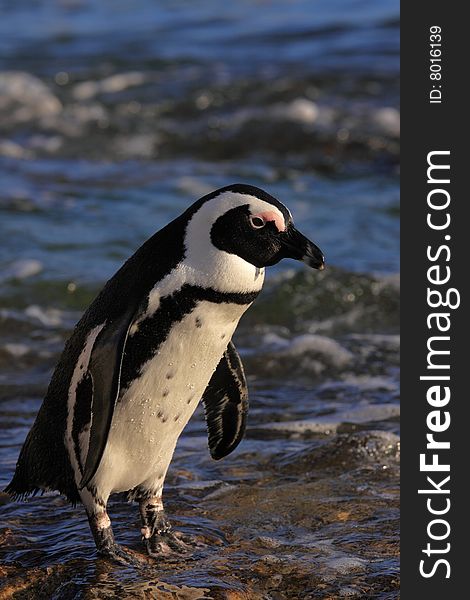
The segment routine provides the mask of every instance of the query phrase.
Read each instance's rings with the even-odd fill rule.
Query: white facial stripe
[[[209,287],[222,292],[251,292],[261,290],[264,280],[264,269],[259,269],[238,256],[216,249],[210,238],[210,231],[215,221],[229,210],[238,206],[248,205],[251,213],[270,215],[268,220],[274,220],[277,227],[285,227],[285,221],[281,212],[274,206],[251,195],[229,192],[225,192],[203,204],[190,220],[186,230],[185,240],[186,256],[184,260],[153,288],[150,293],[147,311],[132,326],[129,333],[132,337],[138,329],[140,321],[154,313],[158,308],[161,298],[179,290],[185,284]]]
[[[251,215],[266,213],[275,216],[276,220],[283,223],[285,229],[285,223],[284,216],[278,208],[269,203],[250,195],[230,192],[224,192],[224,193],[206,202],[202,206],[193,216],[188,225],[186,233],[186,246],[188,250],[193,246],[197,247],[202,241],[207,240],[210,242],[210,230],[217,219],[231,209],[248,204]]]
[[[210,236],[211,229],[216,220],[230,210],[239,206],[248,205],[251,214],[264,213],[274,213],[284,222],[283,214],[274,206],[251,195],[229,192],[224,193],[204,203],[191,219],[188,224],[185,237],[186,257],[180,267],[186,271],[186,278],[188,282],[195,277],[198,284],[210,286],[217,290],[225,292],[247,292],[260,290],[263,282],[259,277],[259,269],[238,256],[218,249],[213,245]]]

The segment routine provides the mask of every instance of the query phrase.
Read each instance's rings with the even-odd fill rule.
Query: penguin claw
[[[129,550],[116,544],[99,550],[98,555],[102,558],[115,562],[122,565],[128,566],[141,567],[143,562],[140,560]]]
[[[188,544],[189,538],[178,532],[169,531],[164,534],[165,540],[171,549],[179,553],[190,553],[190,544]]]
[[[178,532],[166,531],[166,532],[155,534],[146,541],[147,551],[150,557],[159,558],[163,556],[168,556],[174,554],[190,556],[192,553],[191,549],[190,538]]]

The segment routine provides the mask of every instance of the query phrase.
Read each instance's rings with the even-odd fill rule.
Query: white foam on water
[[[353,360],[353,355],[336,341],[329,337],[315,334],[303,334],[290,339],[286,339],[275,333],[271,332],[264,335],[262,340],[263,344],[269,348],[269,352],[280,355],[284,357],[296,357],[311,353],[318,354],[330,364],[337,367],[343,367],[349,364]]]
[[[8,343],[3,345],[3,349],[11,355],[16,358],[20,358],[28,353],[30,349],[27,345],[18,343]]]
[[[400,134],[400,113],[396,108],[390,107],[383,107],[376,110],[372,115],[372,122],[384,133],[398,138]]]
[[[52,327],[61,325],[63,322],[63,314],[61,310],[50,308],[44,309],[37,305],[31,305],[26,308],[24,312],[26,316],[37,320],[43,325],[47,327]]]
[[[382,390],[393,391],[397,390],[397,383],[390,379],[384,376],[357,375],[349,374],[340,382],[346,385],[350,385],[362,390]]]
[[[28,73],[17,71],[0,72],[0,110],[6,110],[11,111],[11,116],[13,121],[26,121],[32,118],[39,118],[43,117],[54,116],[61,112],[62,108],[62,104],[59,100],[40,79]]]
[[[319,117],[320,113],[319,109],[316,103],[311,100],[304,98],[298,98],[288,103],[275,105],[272,109],[271,115],[280,119],[285,119],[306,125],[310,125],[316,122]]]
[[[344,366],[351,362],[353,357],[352,353],[347,350],[334,340],[328,337],[314,334],[303,334],[292,339],[287,347],[281,353],[286,356],[295,356],[302,355],[308,352],[314,352],[324,356],[335,366],[340,367]]]
[[[43,265],[39,260],[33,259],[19,259],[12,262],[1,271],[0,276],[0,281],[5,281],[11,279],[24,279],[35,275],[39,273],[43,270]]]
[[[347,423],[359,424],[386,420],[400,416],[400,408],[399,404],[363,404],[349,410],[336,412],[332,414],[309,419],[290,421],[268,423],[259,425],[257,429],[287,432],[303,434],[308,433],[333,433],[337,431],[340,425]]]
[[[77,84],[73,89],[73,96],[78,100],[87,100],[101,93],[117,93],[129,88],[143,84],[147,78],[145,74],[141,72],[135,71],[134,72],[120,73],[107,77],[99,81],[87,81]]]

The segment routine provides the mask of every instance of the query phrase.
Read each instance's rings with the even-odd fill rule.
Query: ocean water
[[[326,255],[327,269],[319,274],[289,260],[269,270],[265,290],[242,320],[234,340],[242,355],[250,389],[250,410],[246,438],[233,454],[219,463],[210,460],[202,412],[197,412],[181,438],[164,488],[167,510],[174,526],[198,541],[192,558],[172,557],[134,569],[97,558],[83,510],[50,493],[17,504],[0,492],[0,596],[19,598],[360,598],[398,599],[399,315],[399,210],[398,3],[385,0],[244,0],[224,6],[214,1],[70,0],[41,2],[0,1],[0,462],[0,490],[9,482],[20,450],[68,334],[102,285],[143,241],[204,193],[229,183],[244,182],[262,187],[289,206],[299,229],[318,244]],[[109,507],[117,539],[143,559],[136,506],[116,497]]]

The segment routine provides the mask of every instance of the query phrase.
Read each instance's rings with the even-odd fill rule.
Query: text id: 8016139
[[[442,104],[442,31],[440,26],[434,25],[429,28],[429,55],[430,59],[429,72],[429,78],[432,84],[432,88],[429,93],[429,104]]]

